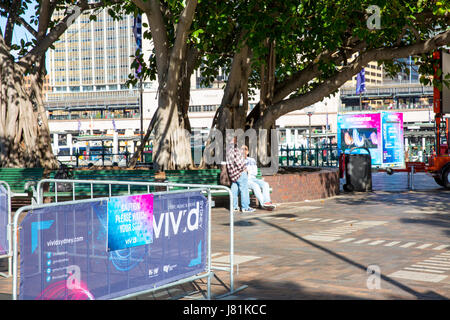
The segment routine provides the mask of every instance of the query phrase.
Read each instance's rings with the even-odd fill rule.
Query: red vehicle
[[[445,113],[450,115],[450,90],[444,83],[441,90],[434,88],[433,103],[435,115],[436,144],[435,153],[430,156],[428,163],[426,167],[426,171],[432,174],[436,182],[440,185],[450,189],[450,164],[449,143],[450,139],[449,132],[449,118],[444,118]],[[440,75],[441,78],[450,73],[450,53],[442,51],[442,52],[437,51],[432,54],[436,62],[434,67],[435,71],[435,78],[437,78],[437,71],[439,67],[442,71]],[[445,144],[442,140],[443,135],[445,138]]]
[[[450,115],[450,89],[443,83],[441,90],[434,86],[433,105],[435,116],[435,136],[436,140],[434,152],[429,157],[427,164],[420,162],[406,162],[406,169],[394,169],[393,171],[422,172],[426,172],[430,173],[438,184],[450,190],[450,155],[449,144],[450,138],[449,131],[450,119],[445,117],[446,114]],[[450,73],[450,52],[446,51],[435,51],[433,57],[435,62],[434,67],[435,73],[434,77],[442,79],[442,77]],[[439,68],[442,72],[438,73]]]

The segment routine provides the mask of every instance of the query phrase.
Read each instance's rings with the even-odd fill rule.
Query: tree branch
[[[38,34],[36,30],[26,21],[21,17],[20,16],[16,16],[16,21],[23,25],[32,36],[37,39],[37,34]]]
[[[338,51],[332,52],[326,50],[321,53],[314,59],[313,63],[302,70],[297,72],[287,79],[276,85],[275,90],[274,102],[280,101],[286,97],[291,93],[305,85],[310,81],[320,75],[317,62],[321,60],[334,59],[336,64],[342,63],[344,57]],[[450,11],[441,16],[434,15],[432,11],[427,10],[415,15],[416,19],[420,25],[425,25],[438,18],[446,20],[450,17]],[[357,37],[351,36],[346,40],[346,47],[348,47],[346,53],[352,54],[356,52],[360,52],[365,50],[367,46],[366,41],[360,41]],[[416,28],[412,25],[408,25],[403,27],[402,31],[396,41],[395,46],[399,46],[403,37],[409,28],[416,38],[415,41],[420,41],[420,35]],[[366,12],[364,12],[362,16],[365,19],[369,18]],[[351,33],[351,28],[347,30]]]
[[[22,0],[13,0],[11,7],[7,10],[5,11],[8,11],[8,15],[5,30],[4,40],[6,45],[10,47],[12,43],[13,32],[15,24],[16,18],[15,20],[16,12],[20,7],[22,2]]]
[[[12,19],[15,22],[19,24],[24,26],[30,34],[32,34],[33,37],[37,38],[37,31],[26,21],[21,17],[14,12],[10,7],[6,7],[3,3],[0,3],[0,8],[4,10],[9,13],[9,15]]]
[[[39,16],[37,40],[38,40],[42,39],[45,35],[47,31],[49,23],[51,19],[52,13],[50,10],[50,0],[43,0],[41,2]]]
[[[183,58],[183,54],[185,51],[188,33],[193,20],[198,0],[188,0],[184,9],[180,16],[179,21],[176,27],[176,33],[174,45],[172,49],[170,57],[171,63],[174,62],[176,63],[172,66],[177,69]]]
[[[345,57],[342,53],[338,51],[334,52],[324,51],[315,58],[306,68],[295,73],[290,77],[282,82],[277,84],[275,88],[274,98],[273,102],[278,102],[280,101],[296,90],[297,90],[312,80],[320,75],[321,71],[320,71],[318,62],[322,60],[334,60],[335,64],[339,64],[344,61]],[[367,45],[365,41],[361,41],[361,42],[354,44],[352,48],[348,53],[350,54],[361,51],[365,49]]]
[[[366,65],[371,61],[388,60],[422,54],[428,52],[435,50],[442,46],[450,44],[450,29],[437,35],[430,39],[406,46],[387,48],[380,48],[372,49],[366,52],[361,53],[354,61],[340,70],[333,76],[325,81],[309,92],[302,95],[283,100],[271,106],[261,119],[263,126],[269,123],[270,118],[278,118],[290,112],[304,108],[322,100],[322,99],[338,89],[347,81],[356,74]]]
[[[133,3],[144,12],[147,16],[153,41],[156,54],[156,62],[158,73],[158,81],[160,85],[164,82],[164,77],[167,69],[168,63],[168,58],[169,46],[167,34],[167,30],[165,24],[161,10],[159,1],[155,0],[144,1],[140,0],[133,0]]]
[[[346,56],[342,50],[331,52],[329,50],[325,50],[318,55],[306,68],[295,73],[290,77],[275,85],[273,103],[276,103],[281,101],[294,91],[302,87],[315,78],[317,78],[321,73],[318,62],[322,60],[334,60],[335,64],[341,64],[346,58]],[[347,45],[354,45],[351,49],[346,51],[349,54],[364,50],[367,45],[365,41],[358,41],[355,37],[350,37],[347,42]],[[249,114],[246,121],[248,126],[252,127],[254,122],[256,121],[263,112],[260,107],[262,106],[258,103]]]

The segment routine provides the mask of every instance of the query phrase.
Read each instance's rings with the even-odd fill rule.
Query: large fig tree
[[[257,130],[273,128],[276,120],[287,113],[305,108],[334,93],[371,61],[378,61],[389,72],[395,72],[398,68],[397,58],[412,56],[420,63],[426,61],[432,51],[450,43],[449,16],[449,1],[426,0],[422,1],[352,0],[286,1],[262,0],[199,1],[193,0],[181,1],[133,0],[134,4],[147,15],[154,47],[152,58],[158,81],[158,108],[150,124],[146,139],[153,130],[156,139],[154,154],[155,163],[158,168],[182,168],[192,165],[190,149],[187,140],[178,129],[189,128],[189,122],[187,117],[189,88],[185,83],[195,68],[200,67],[206,81],[213,79],[220,69],[228,71],[222,103],[213,120],[213,128],[223,132],[228,128],[239,129],[253,128]],[[251,112],[248,107],[249,96],[256,88],[259,92],[259,102]],[[264,158],[270,141],[259,139],[258,158]]]
[[[91,3],[86,0],[75,1],[56,1],[44,0],[37,2],[29,0],[1,0],[0,5],[0,13],[4,22],[4,26],[0,33],[0,167],[42,167],[53,168],[57,166],[57,162],[51,148],[51,141],[43,98],[43,83],[46,72],[45,65],[45,55],[47,51],[79,16],[88,10],[99,8],[103,5],[102,2]],[[18,33],[17,28],[25,28],[31,39],[19,39],[13,42],[13,35]],[[57,19],[54,15],[57,11],[61,13]],[[29,85],[25,83],[26,79]]]

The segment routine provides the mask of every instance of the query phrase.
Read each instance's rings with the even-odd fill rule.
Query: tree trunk
[[[192,161],[188,131],[184,129],[179,120],[176,108],[173,104],[163,108],[158,108],[154,116],[156,119],[154,131],[155,133],[155,140],[153,146],[153,161],[154,169],[158,171],[180,169],[185,169],[192,168]]]
[[[193,166],[190,146],[189,131],[184,128],[191,129],[186,115],[187,111],[185,104],[185,95],[182,91],[184,80],[190,78],[189,66],[190,58],[187,43],[188,36],[198,2],[197,0],[185,0],[185,6],[174,25],[174,32],[173,45],[169,46],[168,31],[160,2],[156,0],[148,1],[132,1],[147,15],[156,55],[156,64],[159,84],[158,97],[158,107],[153,117],[145,138],[151,134],[149,130],[153,129],[155,138],[153,146],[153,165],[155,170],[180,169],[190,168]],[[132,165],[136,164],[137,152],[132,159]]]
[[[226,139],[226,129],[244,129],[246,116],[248,109],[248,81],[251,70],[250,61],[251,63],[251,51],[247,45],[243,45],[240,51],[234,55],[231,71],[226,85],[220,107],[217,110],[211,126],[211,131],[205,145],[205,152],[200,167],[205,167],[208,163],[205,158],[211,159],[215,159],[216,165],[223,160],[224,153],[223,152],[218,155],[215,154],[216,150],[216,146],[211,145],[215,130],[219,131],[222,137],[222,141],[218,142],[223,144],[222,151],[225,150]],[[239,104],[242,96],[243,102],[242,106]]]
[[[154,132],[153,151],[153,166],[156,171],[192,168],[193,164],[190,145],[190,131],[191,131],[189,119],[187,115],[188,105],[186,107],[186,99],[189,103],[189,89],[188,87],[187,96],[183,94],[186,90],[175,91],[173,90],[169,93],[163,90],[159,91],[158,100],[158,107],[153,116],[142,143],[145,145],[149,139],[151,132]],[[135,167],[138,157],[143,152],[143,147],[139,146],[129,163],[129,167]]]
[[[262,122],[262,115],[264,115],[273,103],[275,86],[275,69],[276,65],[275,48],[275,41],[267,39],[264,44],[268,50],[268,54],[264,57],[265,61],[261,65],[260,76],[261,80],[260,97],[260,101],[254,109],[247,117],[245,125],[247,129],[251,128],[255,130],[258,136],[257,150],[253,151],[257,154],[257,160],[261,166],[268,165],[269,153],[272,153],[271,129],[275,129],[275,118],[266,117],[264,122]]]
[[[172,98],[162,96],[166,93],[159,92],[159,99],[163,99],[166,101],[175,101],[176,105],[176,109],[177,120],[174,118],[170,120],[171,131],[177,136],[170,139],[182,139],[179,141],[173,141],[169,143],[170,147],[166,152],[170,153],[172,160],[166,164],[163,163],[157,164],[153,158],[154,166],[157,170],[174,169],[181,169],[192,168],[193,164],[190,145],[190,138],[186,135],[191,134],[191,128],[188,115],[190,96],[190,78],[197,63],[199,57],[198,52],[194,49],[189,48],[187,62],[181,68],[179,76],[178,88],[175,95],[172,90]],[[170,117],[171,111],[165,110],[160,110],[161,103],[159,106],[149,125],[147,132],[143,140],[144,146],[149,139],[151,132],[156,129],[156,124],[161,125],[161,118],[165,118]],[[139,146],[129,163],[129,167],[135,167],[137,160],[144,149]],[[152,151],[155,153],[156,142]],[[166,106],[167,102],[162,105]],[[160,130],[161,133],[165,129]],[[179,163],[174,161],[182,161]]]
[[[50,131],[43,98],[43,83],[42,81],[45,77],[42,67],[39,72],[30,77],[31,87],[30,97],[32,101],[36,101],[36,108],[38,128],[38,142],[39,157],[41,162],[41,166],[47,168],[57,168],[59,165],[57,159],[53,153],[51,140]],[[41,66],[45,66],[45,56],[42,56],[40,64]]]
[[[13,57],[9,55],[8,50],[2,41],[0,41],[0,59],[1,95],[0,99],[1,103],[0,124],[0,167],[40,167],[53,168],[57,167],[57,162],[53,154],[51,147],[50,138],[42,97],[42,85],[36,82],[39,77],[30,76],[31,83],[31,87],[28,91],[25,87],[24,75],[26,70],[14,63]]]
[[[185,131],[183,117],[179,113],[180,103],[178,93],[175,86],[169,90],[162,88],[159,93],[158,104],[158,108],[154,115],[155,119],[154,133],[155,139],[153,146],[153,161],[154,169],[158,171],[180,169],[192,168],[192,160],[189,135],[187,129]]]

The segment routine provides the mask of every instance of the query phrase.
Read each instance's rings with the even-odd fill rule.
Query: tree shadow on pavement
[[[364,272],[366,272],[368,267],[362,264],[348,258],[329,249],[319,245],[304,238],[294,233],[287,229],[267,221],[259,218],[255,218],[255,220],[277,229],[289,235],[298,240],[338,259],[348,264],[360,269]],[[381,274],[381,280],[385,281],[392,285],[413,296],[419,299],[449,299],[435,292],[431,291],[424,294],[417,291],[400,282],[385,275]]]
[[[441,190],[406,191],[398,192],[375,191],[371,192],[358,192],[344,193],[335,201],[339,204],[352,205],[376,205],[381,203],[391,205],[403,206],[406,205],[421,208],[429,206],[437,210],[449,210],[450,206],[450,190],[443,189]]]
[[[261,280],[255,279],[244,283],[249,286],[238,295],[238,299],[251,298],[255,298],[265,300],[367,300],[367,298],[362,298],[355,296],[346,295],[327,292],[311,291],[307,288],[293,282],[288,281],[276,282],[278,281]]]
[[[433,190],[402,192],[373,192],[361,193],[355,192],[346,194],[349,196],[335,198],[336,205],[359,206],[375,206],[382,205],[380,213],[382,213],[383,208],[391,208],[389,212],[394,212],[399,219],[399,223],[409,223],[422,224],[440,228],[445,235],[450,235],[450,190],[442,189],[437,190]],[[359,213],[363,214],[362,209]]]
[[[437,214],[431,214],[424,218],[402,218],[401,217],[400,222],[404,223],[413,224],[421,224],[439,228],[443,229],[442,231],[445,235],[450,236],[450,216],[444,216]]]
[[[405,300],[410,300],[410,298],[403,296],[388,294],[390,295],[376,293],[373,295],[377,297],[358,297],[356,293],[353,295],[343,294],[317,290],[312,291],[311,288],[303,287],[297,283],[286,281],[270,281],[266,279],[264,280],[251,280],[244,283],[249,286],[237,296],[238,299],[255,298],[262,300],[371,300],[380,299]],[[428,300],[446,300],[447,298],[435,293],[431,291],[415,296],[419,299]]]
[[[0,301],[3,300],[12,300],[12,294],[0,293]]]

